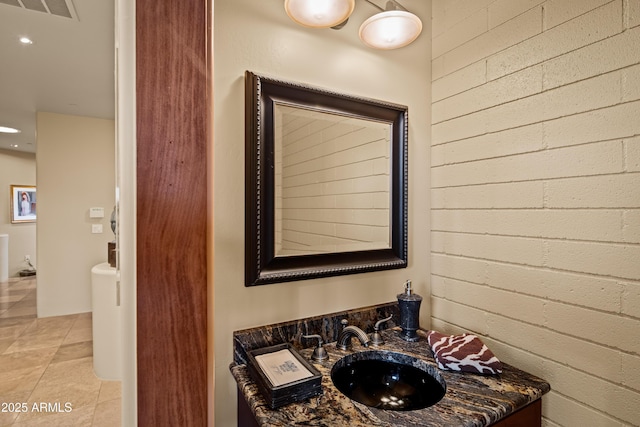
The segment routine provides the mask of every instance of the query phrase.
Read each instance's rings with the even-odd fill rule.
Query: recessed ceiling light
[[[25,36],[23,36],[19,38],[19,40],[22,44],[29,45],[33,44],[33,40]]]
[[[22,132],[18,129],[12,128],[10,127],[0,126],[0,132],[4,133],[8,133],[13,134]]]
[[[10,147],[13,148],[18,148],[18,144],[10,144]]]

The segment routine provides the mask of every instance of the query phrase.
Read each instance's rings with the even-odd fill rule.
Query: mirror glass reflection
[[[245,71],[245,286],[251,286],[401,268],[406,268],[408,248],[407,175],[408,110],[406,106],[378,100],[343,94],[329,90],[267,77]]]
[[[274,247],[275,257],[355,251],[390,248],[391,217],[390,202],[391,137],[392,123],[353,117],[274,102],[274,145],[275,153]]]

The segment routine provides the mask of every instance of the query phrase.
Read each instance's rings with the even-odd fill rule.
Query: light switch
[[[98,234],[103,233],[103,228],[102,224],[92,224],[92,233],[94,234]]]
[[[102,207],[93,207],[89,209],[89,217],[92,218],[103,218],[104,216],[104,208]]]

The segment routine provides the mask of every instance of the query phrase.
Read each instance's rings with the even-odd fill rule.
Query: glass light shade
[[[396,49],[407,45],[414,41],[420,34],[422,30],[422,23],[418,17],[410,12],[398,10],[391,10],[382,12],[372,16],[363,22],[359,30],[360,39],[367,45],[374,48],[383,49]]]
[[[284,6],[287,14],[293,21],[303,26],[317,28],[327,28],[335,26],[347,20],[355,8],[355,0],[285,0]]]

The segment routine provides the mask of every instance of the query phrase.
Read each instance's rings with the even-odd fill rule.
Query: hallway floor
[[[121,395],[120,381],[103,381],[97,378],[93,372],[92,343],[92,324],[91,313],[87,313],[38,319],[36,315],[36,277],[12,279],[0,285],[0,426],[105,426],[112,427],[120,425]]]

